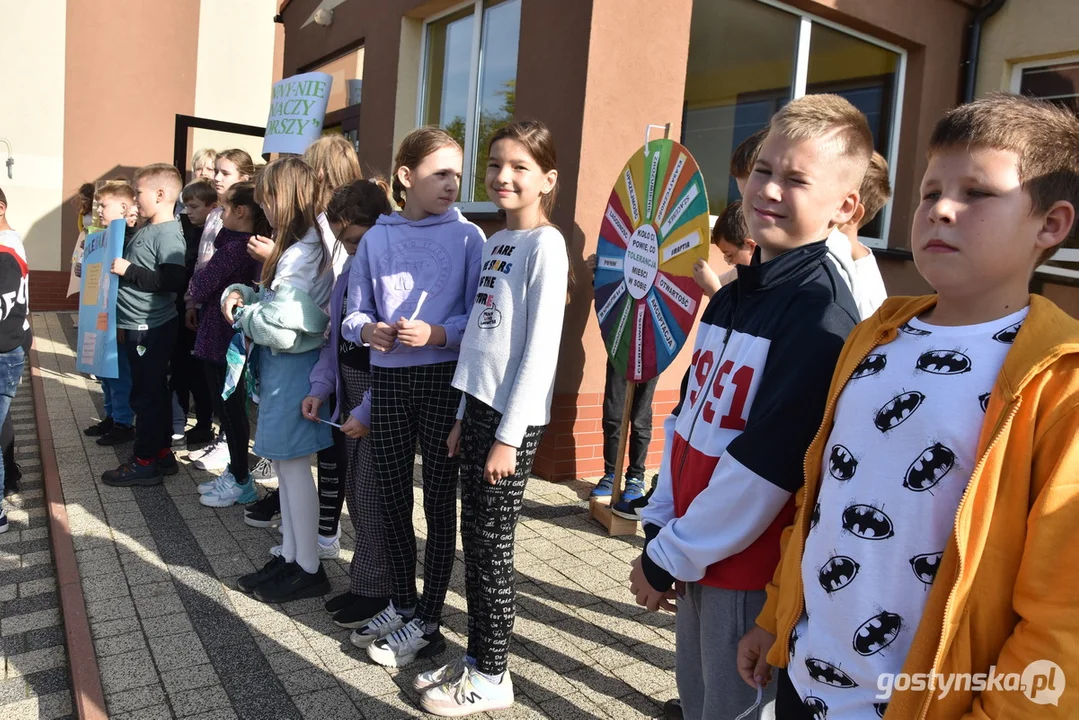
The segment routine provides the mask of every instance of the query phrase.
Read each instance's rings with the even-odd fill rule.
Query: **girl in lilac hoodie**
[[[461,341],[477,291],[485,235],[453,206],[459,190],[463,158],[460,146],[445,131],[428,127],[411,132],[403,141],[396,156],[393,183],[395,200],[405,209],[380,219],[365,236],[351,266],[348,293],[348,314],[341,329],[344,339],[372,348],[371,434],[391,579],[392,601],[385,610],[354,632],[351,640],[380,665],[402,667],[416,658],[437,655],[446,645],[438,627],[455,557],[458,459],[447,457],[445,440],[454,424],[461,393],[451,386]],[[416,597],[416,541],[412,522],[414,449],[418,439],[421,451],[425,515],[428,529],[422,598]]]
[[[261,265],[247,254],[246,247],[251,236],[270,236],[272,229],[254,197],[254,183],[238,182],[225,191],[222,206],[222,226],[214,241],[214,252],[205,265],[195,272],[188,286],[188,297],[209,309],[199,317],[194,348],[194,355],[203,360],[216,411],[227,441],[230,461],[222,474],[199,486],[201,504],[210,507],[226,507],[235,503],[248,504],[259,499],[248,469],[248,444],[250,435],[245,384],[240,382],[226,401],[221,398],[227,372],[226,354],[235,332],[223,315],[215,306],[223,291],[232,284],[255,285]]]
[[[330,337],[310,375],[310,390],[302,405],[303,416],[318,423],[320,408],[333,399],[330,421],[343,424],[332,432],[337,456],[343,460],[344,493],[354,530],[355,546],[350,568],[350,583],[348,591],[329,600],[325,607],[339,627],[356,628],[364,626],[388,606],[391,588],[388,562],[383,538],[382,515],[369,438],[371,373],[369,348],[342,338],[340,330],[348,299],[349,271],[361,239],[376,223],[379,217],[393,213],[389,186],[384,180],[358,180],[337,189],[326,208],[326,219],[338,245],[331,250],[346,256],[341,273],[333,288],[330,303]]]

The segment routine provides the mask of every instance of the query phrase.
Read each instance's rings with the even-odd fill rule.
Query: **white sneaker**
[[[249,476],[246,483],[240,485],[229,471],[228,474],[229,479],[220,481],[214,489],[200,496],[200,502],[203,506],[219,508],[228,507],[234,504],[248,504],[256,501],[258,496],[254,481]]]
[[[222,473],[210,480],[201,483],[197,486],[198,492],[202,495],[216,491],[222,484],[236,484],[236,480],[229,468],[226,468]]]
[[[339,540],[335,540],[333,546],[324,546],[320,541],[318,549],[318,556],[320,560],[335,559],[339,557],[340,551],[340,544]],[[270,548],[270,552],[271,556],[278,557],[282,555],[283,545],[275,545]]]
[[[512,682],[508,671],[504,672],[500,682],[494,683],[478,673],[475,668],[467,668],[456,677],[445,683],[430,688],[421,696],[421,706],[427,712],[438,716],[449,717],[461,717],[483,712],[510,708],[514,702]]]
[[[219,470],[225,468],[229,461],[230,456],[227,444],[222,437],[209,445],[202,454],[197,454],[193,460],[193,465],[197,468],[206,471]]]
[[[413,687],[418,692],[422,692],[428,689],[458,678],[465,669],[474,666],[474,662],[465,655],[453,662],[436,669],[418,674],[414,680]]]
[[[398,612],[391,601],[388,606],[364,626],[353,631],[350,638],[353,645],[360,648],[366,648],[376,641],[403,627],[407,621]]]
[[[273,468],[272,461],[261,457],[251,470],[251,475],[255,480],[264,481],[276,478],[276,474]]]
[[[177,433],[174,432],[171,437],[171,447],[179,447],[184,445],[186,441],[186,437],[183,432]]]
[[[418,658],[430,657],[441,653],[445,648],[445,641],[439,629],[425,635],[422,621],[417,618],[412,620],[386,637],[375,641],[366,649],[371,660],[382,666],[399,668],[406,666]]]

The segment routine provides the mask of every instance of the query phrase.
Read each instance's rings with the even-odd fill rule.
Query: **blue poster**
[[[111,273],[113,261],[122,256],[127,221],[119,219],[112,222],[106,230],[85,237],[80,296],[77,356],[77,370],[105,378],[117,378],[116,306],[119,277]]]
[[[283,79],[273,85],[270,111],[264,135],[263,153],[283,153],[302,154],[310,144],[321,136],[332,81],[332,77],[326,73],[310,72]]]

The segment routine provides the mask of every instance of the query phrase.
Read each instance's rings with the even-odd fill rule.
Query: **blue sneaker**
[[[603,476],[591,492],[590,497],[609,497],[612,495],[613,489],[614,476],[610,474]]]
[[[639,507],[643,507],[644,489],[644,479],[634,477],[627,477],[620,500],[611,507],[612,513],[623,518],[633,520],[639,520]]]

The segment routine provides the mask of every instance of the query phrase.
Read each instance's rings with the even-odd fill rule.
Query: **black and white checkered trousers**
[[[372,367],[372,447],[383,514],[383,525],[391,575],[392,599],[396,608],[403,610],[415,609],[417,618],[427,625],[437,624],[440,620],[455,557],[458,458],[448,458],[446,439],[454,424],[461,393],[451,386],[457,362],[449,362],[401,368]],[[416,577],[417,549],[412,517],[414,503],[413,480],[414,454],[418,438],[422,460],[423,503],[427,529],[424,565],[424,593],[417,603]]]
[[[476,660],[479,672],[496,675],[506,670],[516,608],[514,553],[515,529],[520,516],[526,486],[545,427],[528,427],[516,457],[516,470],[513,476],[503,478],[493,485],[484,478],[484,470],[503,414],[468,395],[462,427],[461,452],[461,495],[462,503],[461,534],[464,551],[468,616],[468,655]]]
[[[355,439],[341,434],[344,439],[346,466],[344,492],[354,530],[355,547],[350,569],[350,593],[366,597],[387,598],[391,593],[390,574],[384,536],[382,514],[377,479],[372,454],[372,442],[370,437]],[[364,395],[371,386],[371,373],[341,364],[340,369],[343,391],[339,421],[344,424],[352,410],[361,403]]]

